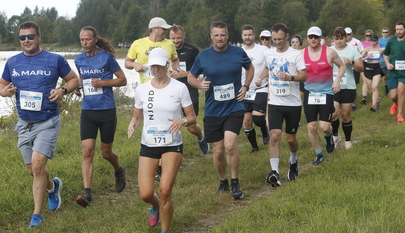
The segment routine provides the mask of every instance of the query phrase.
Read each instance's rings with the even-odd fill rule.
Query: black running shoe
[[[232,196],[234,200],[239,199],[245,198],[244,197],[244,195],[240,187],[240,183],[238,182],[236,182],[231,184]]]
[[[326,141],[326,150],[328,153],[332,153],[333,152],[335,148],[335,144],[333,139],[332,134],[328,136],[325,135],[324,137]]]
[[[79,195],[76,200],[77,204],[81,205],[82,207],[86,207],[92,203],[92,197],[91,193],[90,193],[86,191],[85,191],[83,195]]]
[[[281,186],[281,182],[279,180],[279,175],[277,171],[273,170],[272,172],[268,173],[266,177],[266,181],[270,184],[271,184],[272,187],[279,187]]]
[[[229,186],[228,179],[222,180],[224,181],[220,180],[220,182],[219,186],[217,190],[217,192],[228,192],[229,190]]]
[[[251,153],[255,153],[259,151],[259,148],[252,148],[250,152]]]
[[[155,175],[155,179],[156,181],[160,181],[161,177],[161,166],[159,166],[157,171]]]
[[[299,177],[298,166],[298,161],[297,159],[296,163],[293,164],[289,163],[289,169],[288,174],[287,176],[288,180],[295,180]]]
[[[317,155],[316,159],[313,163],[313,165],[318,166],[324,159],[324,155],[322,154],[318,154],[320,155]]]
[[[122,192],[125,188],[126,186],[125,169],[121,164],[118,172],[115,172],[115,184],[116,192],[118,193]]]

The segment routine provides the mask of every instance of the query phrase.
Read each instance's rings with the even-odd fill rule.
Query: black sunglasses
[[[366,37],[370,37],[372,35],[365,35]]]
[[[388,31],[384,31],[381,33],[388,33]]]
[[[27,35],[20,35],[19,38],[21,41],[27,40],[25,39],[28,38],[28,40],[33,40],[37,34],[29,34]]]
[[[269,41],[270,39],[270,37],[260,37],[261,40],[264,40]]]
[[[308,38],[311,39],[319,39],[320,37],[321,36],[312,35],[308,35]]]
[[[351,35],[353,33],[347,33],[347,35]]]

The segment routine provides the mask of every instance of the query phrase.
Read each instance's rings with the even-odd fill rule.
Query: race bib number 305
[[[230,83],[232,84],[228,84],[219,86],[214,86],[214,99],[217,101],[224,101],[231,100],[235,98],[235,92],[233,83]]]
[[[147,128],[146,141],[148,145],[153,146],[164,146],[169,145],[173,142],[172,133],[169,131],[167,126],[148,126]]]
[[[41,111],[43,96],[43,94],[39,92],[25,91],[21,90],[20,93],[20,105],[21,109],[25,110],[34,111]]]

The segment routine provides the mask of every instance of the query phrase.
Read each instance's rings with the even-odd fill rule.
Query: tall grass
[[[335,152],[326,155],[324,162],[317,168],[312,165],[315,154],[309,141],[304,116],[297,135],[299,142],[299,159],[300,179],[290,182],[286,178],[288,167],[288,152],[284,134],[282,138],[280,169],[282,187],[276,189],[269,186],[265,181],[265,176],[270,170],[267,146],[261,145],[258,153],[250,154],[250,146],[243,131],[238,139],[238,148],[241,155],[240,180],[246,199],[233,201],[230,193],[217,194],[218,178],[212,162],[212,154],[201,155],[195,138],[183,128],[184,153],[182,165],[175,184],[173,195],[175,210],[171,232],[403,232],[404,207],[403,198],[405,193],[402,171],[404,165],[403,152],[405,148],[402,137],[405,124],[396,123],[396,117],[389,115],[388,110],[391,104],[388,97],[384,97],[379,112],[370,112],[368,106],[359,106],[359,110],[353,113],[354,130],[353,135],[354,144],[351,150],[344,151],[341,143]],[[45,222],[31,232],[160,232],[160,225],[154,228],[147,226],[147,204],[143,203],[138,194],[137,176],[141,129],[137,131],[132,139],[128,140],[126,136],[126,130],[132,114],[132,109],[125,100],[119,109],[117,131],[113,148],[120,158],[120,163],[126,167],[128,184],[126,189],[120,194],[115,193],[112,167],[101,158],[99,148],[96,149],[94,178],[92,187],[94,202],[89,208],[83,208],[75,203],[75,198],[82,193],[83,186],[81,175],[81,150],[79,132],[79,110],[71,109],[62,115],[62,126],[55,159],[49,161],[47,166],[51,172],[51,177],[58,176],[63,180],[62,205],[60,209],[54,212],[48,210],[45,203],[43,214]],[[32,191],[32,178],[27,173],[16,145],[17,135],[11,126],[0,134],[1,151],[0,162],[0,198],[0,232],[28,232],[28,225],[33,208]],[[202,116],[198,116],[198,121],[202,126]]]

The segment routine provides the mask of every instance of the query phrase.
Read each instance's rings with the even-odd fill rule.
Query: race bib
[[[247,92],[244,99],[247,100],[249,100],[254,101],[256,96],[256,91],[254,90],[251,90],[247,91]]]
[[[214,99],[217,101],[224,101],[231,100],[235,98],[235,92],[233,83],[230,83],[232,84],[228,84],[219,86],[214,86]]]
[[[184,70],[185,72],[187,70],[186,66],[186,62],[182,61],[184,62],[180,62],[180,69]]]
[[[270,89],[272,93],[273,94],[277,96],[286,96],[290,95],[290,82],[288,81],[275,81],[270,85]]]
[[[152,79],[154,76],[150,69],[151,68],[147,65],[144,65],[144,66],[146,70],[146,71],[143,72],[144,78],[145,79]]]
[[[341,78],[340,82],[341,86],[343,84],[347,84],[347,76],[346,71],[343,76]],[[333,81],[335,81],[337,77],[338,73],[339,72],[333,72]]]
[[[399,61],[395,61],[395,70],[405,70],[405,61],[403,60]]]
[[[311,105],[325,105],[326,103],[326,94],[316,93],[309,93],[308,100],[308,104]]]
[[[162,146],[166,146],[171,144],[173,140],[172,133],[168,130],[168,126],[155,126],[151,125],[153,126],[147,126],[146,143],[150,146],[157,146],[155,147]]]
[[[43,94],[39,92],[25,91],[21,90],[20,93],[20,108],[24,110],[33,111],[41,111],[43,96]]]
[[[91,79],[86,79],[84,80],[83,81],[83,87],[84,95],[96,95],[103,94],[103,90],[102,87],[98,88],[93,87],[92,82],[91,84]]]
[[[370,58],[375,59],[379,59],[380,57],[380,52],[370,52]]]

